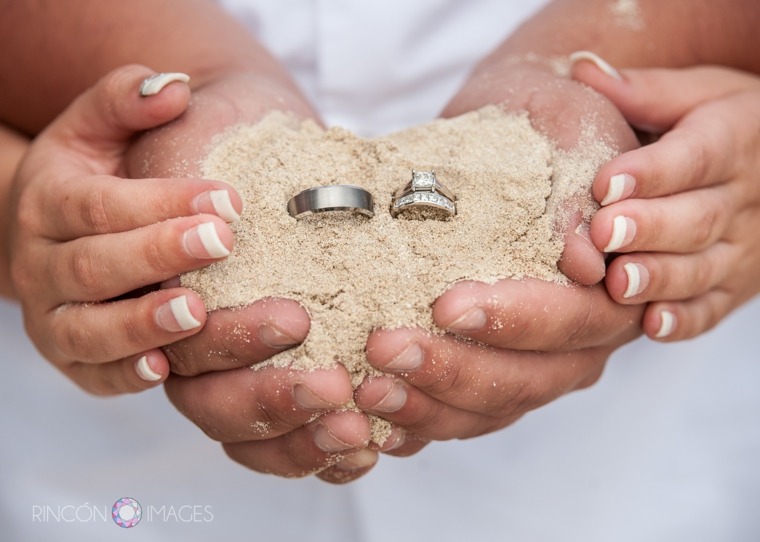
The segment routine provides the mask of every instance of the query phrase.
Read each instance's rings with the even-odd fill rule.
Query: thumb
[[[705,102],[744,90],[752,84],[753,78],[736,71],[733,77],[726,77],[727,68],[706,66],[676,69],[626,69],[619,72],[593,53],[579,52],[572,55],[572,78],[586,84],[609,99],[621,112],[629,123],[641,130],[658,134],[666,132],[692,110]]]
[[[190,99],[189,76],[179,73],[157,74],[145,66],[129,65],[112,71],[101,79],[91,88],[78,97],[45,131],[46,137],[68,149],[83,151],[90,156],[102,156],[104,160],[124,151],[126,145],[137,132],[157,127],[178,117],[186,110]]]

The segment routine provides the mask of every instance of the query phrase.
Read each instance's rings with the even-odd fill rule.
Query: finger
[[[654,340],[665,342],[673,342],[693,338],[715,327],[735,306],[735,298],[730,292],[716,289],[693,299],[679,302],[666,301],[649,304],[643,318],[643,327],[647,336]]]
[[[443,329],[491,346],[524,350],[566,351],[606,344],[621,344],[637,336],[641,307],[624,307],[611,301],[603,286],[588,287],[566,286],[536,280],[502,280],[492,284],[473,282],[461,282],[452,287],[437,300],[433,308],[433,319]]]
[[[164,348],[174,373],[185,376],[192,376],[211,371],[221,371],[253,365],[302,342],[308,334],[310,326],[308,314],[296,301],[266,298],[243,308],[218,310],[209,313],[206,324],[201,332]]]
[[[604,74],[589,62],[577,63],[574,72],[584,81],[603,93],[619,107],[629,121],[643,129],[659,133],[671,130],[655,143],[620,155],[603,166],[597,174],[593,187],[594,195],[604,206],[629,197],[648,198],[725,182],[735,168],[735,154],[731,149],[746,139],[742,134],[737,134],[734,127],[747,124],[729,122],[742,109],[727,105],[720,98],[737,93],[747,102],[746,112],[757,107],[757,99],[751,93],[742,91],[758,86],[755,79],[739,73],[711,68],[699,68],[683,70],[628,70],[624,72],[625,80],[617,80]]]
[[[326,468],[315,475],[325,482],[336,484],[344,484],[355,480],[368,473],[374,467],[378,460],[378,452],[370,449],[364,449],[346,457],[334,465]]]
[[[591,224],[591,236],[598,248],[606,253],[645,251],[689,253],[702,250],[713,244],[724,234],[736,211],[733,202],[739,200],[731,195],[731,190],[710,188],[645,200],[637,199],[625,200],[613,206],[600,209],[593,218]]]
[[[85,391],[98,395],[106,396],[138,392],[153,388],[163,383],[170,373],[168,361],[161,350],[155,349],[120,360],[96,365],[77,362],[63,368],[64,372]]]
[[[346,406],[351,401],[352,393],[349,376],[343,367],[327,370],[303,371],[267,366],[255,370],[247,367],[225,371],[216,371],[192,377],[181,377],[173,375],[166,384],[166,392],[176,408],[197,425],[211,438],[224,442],[238,442],[275,438],[304,425],[317,415]]]
[[[63,303],[73,301],[99,301],[116,297],[146,285],[158,283],[184,272],[199,268],[224,258],[230,254],[233,244],[233,234],[228,225],[218,217],[205,215],[170,220],[139,229],[115,234],[87,237],[54,246],[47,250],[46,287],[49,291],[48,298]]]
[[[173,289],[154,292],[141,297],[100,304],[69,304],[51,313],[45,327],[34,332],[47,335],[41,342],[51,358],[69,360],[92,364],[109,362],[168,344],[198,332],[206,320],[206,312],[203,302],[195,292],[185,289]]]
[[[741,256],[740,252],[727,243],[719,243],[702,252],[684,255],[661,253],[657,254],[645,253],[636,253],[618,257],[610,264],[605,284],[612,298],[619,303],[630,304],[638,304],[650,301],[683,300],[701,295],[721,284],[730,276]]]
[[[144,179],[136,180],[105,176],[79,177],[65,183],[66,198],[60,198],[60,192],[46,189],[39,191],[39,203],[35,205],[39,209],[40,234],[51,240],[64,241],[92,235],[124,232],[174,218],[205,214],[215,215],[227,222],[235,222],[242,210],[242,201],[236,191],[224,182],[196,179]]]
[[[325,414],[313,422],[278,438],[256,441],[223,444],[225,451],[233,460],[259,472],[288,477],[301,477],[313,474],[339,462],[365,448],[369,441],[370,431],[366,416],[356,412],[346,411]]]
[[[564,248],[558,266],[561,272],[576,283],[583,285],[594,285],[601,281],[605,274],[605,263],[603,254],[595,247],[591,238],[588,224],[582,220],[582,216],[578,213],[570,221],[564,234]]]
[[[429,440],[448,440],[456,438],[470,438],[504,427],[516,418],[498,417],[495,404],[488,404],[488,397],[481,397],[484,385],[479,382],[473,382],[469,393],[477,403],[478,412],[474,412],[446,404],[400,379],[384,377],[376,377],[365,380],[356,390],[355,397],[357,406],[365,412],[379,416],[401,427],[408,433],[417,435]],[[495,387],[495,381],[488,385]]]
[[[498,419],[513,419],[572,390],[589,385],[597,380],[612,347],[608,347],[550,354],[496,349],[455,338],[449,335],[438,336],[419,330],[404,329],[392,331],[376,331],[370,337],[367,344],[367,360],[382,371],[394,374],[419,390],[445,404],[465,411],[491,415]],[[402,408],[386,415],[391,421],[405,427],[402,419],[396,419],[404,414],[417,416],[407,404],[413,397],[407,393],[407,402]]]
[[[639,128],[658,133],[665,132],[690,111],[700,104],[751,88],[757,84],[754,77],[722,67],[694,67],[679,69],[628,69],[620,71],[621,78],[612,77],[597,67],[594,62],[575,62],[572,69],[573,78],[590,86],[608,98],[623,114],[630,123]]]
[[[60,144],[62,149],[70,149],[69,154],[79,156],[72,164],[89,165],[91,173],[114,173],[109,170],[115,158],[112,154],[122,152],[125,143],[137,132],[156,127],[176,118],[185,111],[190,99],[190,90],[186,80],[175,78],[155,95],[145,97],[140,95],[140,87],[145,79],[156,73],[144,66],[130,65],[115,70],[103,77],[94,87],[77,98],[46,130],[47,137]]]

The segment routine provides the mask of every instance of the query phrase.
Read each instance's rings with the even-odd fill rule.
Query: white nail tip
[[[669,311],[662,311],[660,314],[661,322],[660,327],[656,335],[656,338],[664,338],[669,336],[673,332],[675,325],[675,318],[674,314]]]
[[[234,208],[228,190],[214,190],[209,193],[212,204],[218,216],[228,222],[234,222],[240,219],[240,216]]]
[[[602,72],[619,81],[624,80],[618,71],[606,61],[591,51],[577,51],[570,54],[569,58],[572,64],[584,60],[589,61],[596,65]]]
[[[626,273],[628,281],[628,285],[623,297],[627,299],[632,297],[640,293],[641,281],[641,276],[639,266],[633,263],[626,263],[623,268]]]
[[[605,206],[618,202],[623,197],[625,190],[628,176],[625,174],[619,174],[611,177],[609,181],[608,189],[606,194],[600,205]]]
[[[186,296],[181,296],[173,299],[169,302],[171,311],[181,330],[186,331],[199,327],[201,324],[192,314],[189,308]]]
[[[141,379],[150,382],[155,382],[161,379],[163,377],[161,375],[153,371],[149,364],[146,356],[142,356],[137,362],[135,367],[138,375]]]
[[[175,82],[189,83],[190,78],[187,74],[176,72],[172,72],[170,73],[157,73],[145,79],[140,86],[140,95],[144,97],[151,96],[157,94],[170,83]]]
[[[230,252],[222,242],[213,223],[210,222],[199,225],[197,229],[198,236],[205,250],[211,258],[220,258],[228,256]]]
[[[628,220],[625,216],[619,215],[613,221],[613,227],[611,236],[608,244],[603,251],[606,253],[613,252],[622,247],[626,239],[628,227]]]

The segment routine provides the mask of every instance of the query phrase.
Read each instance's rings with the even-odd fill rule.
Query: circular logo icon
[[[140,521],[142,517],[142,509],[140,504],[134,499],[128,497],[124,497],[116,501],[112,508],[112,518],[117,525],[123,528],[131,528],[137,525]]]

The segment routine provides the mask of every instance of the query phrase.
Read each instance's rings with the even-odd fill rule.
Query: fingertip
[[[679,328],[679,318],[674,307],[660,303],[652,303],[647,308],[642,321],[642,327],[646,335],[651,339],[660,342],[671,342],[684,338],[678,336]]]
[[[565,246],[558,265],[561,272],[576,283],[586,286],[596,285],[605,277],[606,269],[604,256],[593,243],[589,225],[585,222],[581,222],[565,235]]]
[[[421,330],[407,329],[397,329],[395,330],[379,330],[373,331],[367,341],[366,354],[368,362],[378,369],[396,373],[404,373],[415,370],[422,366],[424,359],[424,350],[420,333],[430,334]]]
[[[137,376],[151,388],[159,384],[167,378],[170,372],[169,364],[167,358],[159,348],[145,353],[139,357],[134,366]]]

